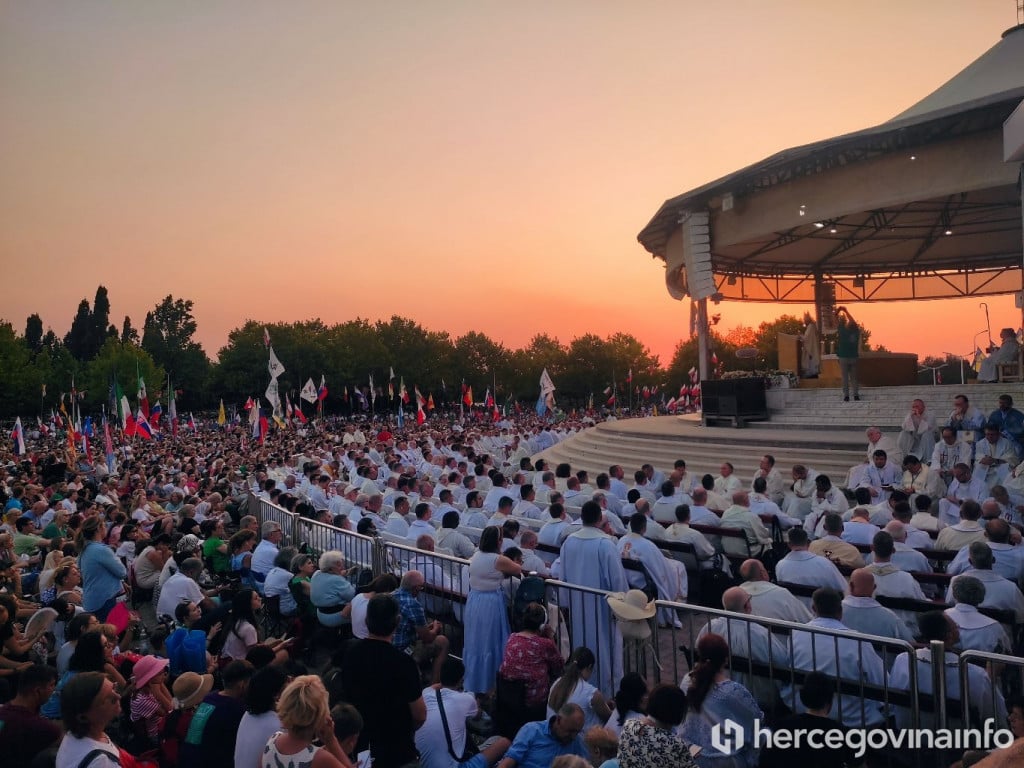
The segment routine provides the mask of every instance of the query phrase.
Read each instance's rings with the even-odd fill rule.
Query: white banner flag
[[[310,403],[315,404],[318,398],[318,391],[311,377],[300,391],[300,397]]]
[[[285,369],[277,357],[272,346],[269,349],[269,359],[268,368],[271,377],[276,380],[285,370]]]

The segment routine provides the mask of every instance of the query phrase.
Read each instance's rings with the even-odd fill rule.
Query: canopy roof
[[[718,295],[728,300],[814,302],[816,282],[835,283],[838,301],[897,300],[1007,293],[1021,288],[1022,243],[1021,202],[1017,165],[1003,162],[1001,125],[1024,98],[1024,24],[1007,31],[995,46],[934,92],[894,118],[879,126],[784,151],[664,203],[638,237],[647,251],[667,261],[669,289],[674,295],[687,290],[682,268],[680,222],[692,213],[710,212],[711,264]]]

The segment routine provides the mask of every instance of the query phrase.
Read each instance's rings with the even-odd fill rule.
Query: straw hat
[[[187,709],[197,705],[212,689],[214,684],[214,678],[211,674],[200,675],[190,670],[181,674],[175,681],[172,688],[174,699],[175,707],[179,709]]]
[[[629,621],[643,621],[651,619],[655,614],[657,609],[653,600],[648,601],[647,597],[641,590],[633,589],[625,593],[617,593],[609,594],[606,599],[612,611],[618,619]]]
[[[136,663],[133,669],[133,673],[136,689],[141,689],[166,668],[170,662],[166,659],[162,659],[151,655],[146,655],[139,659]]]

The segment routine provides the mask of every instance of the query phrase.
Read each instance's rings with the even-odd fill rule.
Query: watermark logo
[[[728,719],[723,723],[718,723],[713,726],[711,735],[712,745],[719,752],[725,754],[732,754],[743,749],[745,741],[744,728],[738,723]],[[759,721],[755,721],[756,728]]]
[[[796,749],[804,746],[819,750],[849,748],[857,759],[862,758],[868,749],[878,750],[891,749],[989,750],[1008,747],[1014,740],[1013,732],[1004,728],[997,728],[995,719],[987,719],[981,728],[945,729],[919,729],[857,728],[846,730],[838,729],[802,729],[774,731],[762,726],[760,720],[755,720],[748,730],[741,723],[728,719],[713,726],[711,733],[712,747],[720,753],[730,755],[739,752],[749,743],[755,748]]]

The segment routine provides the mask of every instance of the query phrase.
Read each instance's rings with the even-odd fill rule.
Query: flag
[[[94,437],[94,427],[93,422],[91,416],[86,416],[83,426],[82,433],[86,436],[90,438]]]
[[[540,379],[540,393],[543,400],[545,409],[554,410],[555,402],[554,397],[554,393],[556,389],[550,376],[544,367]],[[539,414],[543,415],[541,411],[537,410]],[[537,406],[540,407],[540,399]]]
[[[982,363],[986,357],[980,347],[976,347],[975,357],[973,363],[971,367],[976,372],[980,372]]]
[[[306,424],[307,420],[302,411],[301,403],[297,403],[294,409],[295,415],[302,424]]]
[[[63,429],[63,421],[60,414],[51,409],[51,421],[55,424],[58,429]]]
[[[343,401],[347,403],[349,399],[349,394],[348,389],[346,384],[343,388],[343,394],[342,392]]]
[[[134,421],[128,400],[116,379],[114,385],[115,395],[114,397],[118,420],[118,424],[125,434],[131,436],[134,432]],[[60,407],[63,411],[63,400]]]
[[[359,401],[360,407],[364,410],[368,410],[369,404],[366,397],[362,391],[358,387],[354,387],[353,394]]]
[[[313,382],[312,378],[309,378],[305,385],[303,387],[300,392],[300,398],[303,399],[312,404],[316,403],[318,398],[318,392],[316,387]]]
[[[281,403],[279,393],[277,378],[272,378],[269,383],[265,392],[265,396],[270,404],[274,415],[279,415],[281,410]]]
[[[418,406],[422,408],[427,402],[418,389],[418,386],[414,386],[414,390],[415,396]]]
[[[396,376],[392,366],[389,370],[388,391],[389,399],[394,397],[394,389],[393,380]]]
[[[372,373],[368,376],[369,380],[369,387],[371,403],[375,403],[376,395]]]
[[[189,426],[193,431],[194,433],[198,431],[196,422],[193,415],[190,410],[189,417],[189,423],[188,421]]]
[[[676,402],[676,398],[672,397],[665,405],[667,410],[675,410],[677,401]]]
[[[69,422],[69,427],[67,435],[68,443],[68,453],[71,459],[71,464],[77,464],[77,455],[78,457],[77,448],[75,442],[75,433],[73,428]]]
[[[588,406],[588,410],[593,410],[594,406],[594,396],[592,392],[591,392],[589,397]]]
[[[410,401],[410,397],[406,388],[404,384],[404,377],[400,380],[399,391],[399,396],[403,403],[408,404]]]
[[[632,369],[630,368],[627,375],[626,380],[625,378],[626,383],[631,383],[633,379]]]
[[[136,415],[135,434],[144,439],[153,439],[153,432],[148,420],[142,412],[140,408]]]
[[[159,401],[159,399],[153,406],[150,413],[150,423],[155,429],[159,427],[159,421],[162,415],[162,407]]]
[[[26,448],[24,436],[24,432],[21,420],[19,415],[16,420],[12,436],[15,454],[21,456],[26,454]]]
[[[398,409],[397,422],[398,429],[404,429],[404,411],[402,402],[400,400]]]
[[[320,385],[317,394],[317,399],[321,402],[325,400],[328,394],[328,390],[325,383],[325,378],[322,374]]]
[[[442,377],[441,382],[441,384],[442,392],[446,392],[446,385],[444,380]]]
[[[293,418],[294,413],[293,408],[290,402],[290,399],[287,393],[285,393],[285,416],[289,419]]]
[[[248,422],[253,427],[252,432],[254,437],[258,437],[258,428],[257,428],[259,417],[259,400],[253,401],[250,396],[248,407],[249,413]]]
[[[615,403],[616,397],[615,393],[613,391],[611,395],[606,402],[607,405],[611,405]],[[606,394],[610,391],[610,387],[607,391],[606,389]]]
[[[263,337],[265,348],[270,348],[270,338],[268,330],[265,326],[263,332]]]
[[[696,367],[692,367],[689,370],[689,376],[692,383],[696,383],[698,376],[698,371]]]
[[[285,369],[277,357],[272,346],[269,346],[269,355],[268,368],[271,377],[275,380],[282,374],[285,372]]]
[[[115,459],[114,454],[109,423],[105,417],[103,421],[105,441],[105,456],[108,472],[112,474],[114,470]]]
[[[170,385],[170,379],[168,379],[168,391],[170,397],[168,411],[168,419],[170,423],[172,437],[177,437],[178,431],[178,416],[176,406],[175,392]]]
[[[389,367],[389,381],[393,380],[396,376],[395,371],[394,373],[393,367]]]
[[[45,399],[46,393],[46,384],[44,383],[42,384],[41,385],[41,397]]]
[[[48,427],[43,423],[41,417],[37,416],[37,422],[39,430],[43,435],[47,435],[49,431]]]
[[[463,401],[467,407],[472,407],[473,401],[472,387],[464,385]]]
[[[254,407],[254,401],[250,395],[244,405],[244,410],[249,411]]]
[[[500,421],[501,417],[501,412],[493,399],[492,400],[492,421],[496,422]]]
[[[416,421],[418,425],[422,425],[425,421],[426,416],[424,411],[422,402],[417,402],[417,408]]]
[[[489,387],[485,390],[485,394],[484,403],[485,407],[491,407],[493,403],[493,399]]]
[[[719,360],[716,353],[712,352],[711,358],[711,362],[712,366],[717,366],[719,362]]]
[[[261,411],[258,422],[259,435],[259,440],[261,445],[265,443],[265,437],[269,430],[269,422],[266,416]]]
[[[139,409],[148,420],[149,416],[149,405],[145,383],[143,378],[140,373],[138,376],[138,390],[137,397],[139,405]]]
[[[936,383],[938,384],[942,384],[942,378],[941,371],[937,371],[936,374]]]
[[[221,399],[220,402],[217,421],[219,426],[224,426],[227,420],[226,415],[223,399]]]
[[[433,400],[432,394],[428,395],[427,405],[427,409],[430,410],[434,410],[435,408],[435,404]]]

